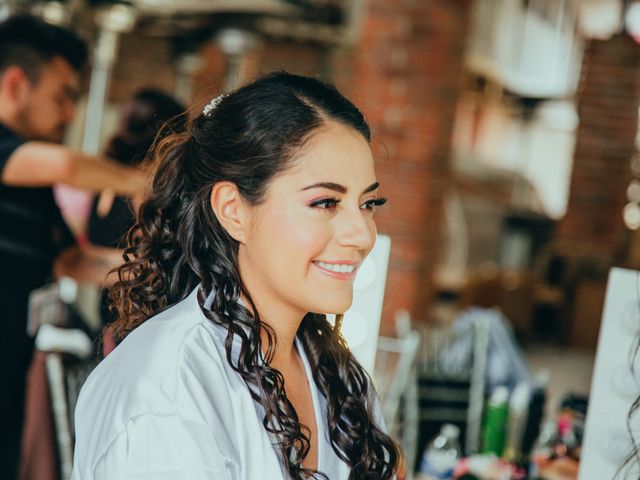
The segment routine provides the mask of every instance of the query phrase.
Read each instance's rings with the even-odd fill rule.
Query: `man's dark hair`
[[[83,41],[72,31],[55,25],[49,24],[38,18],[28,15],[15,15],[0,23],[0,75],[8,68],[15,65],[21,67],[32,81],[37,81],[43,66],[50,62],[54,57],[59,56],[63,58],[77,71],[81,70],[87,60],[87,49]]]

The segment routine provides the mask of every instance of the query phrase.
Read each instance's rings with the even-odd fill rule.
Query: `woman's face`
[[[376,233],[374,217],[378,189],[370,147],[361,134],[354,129],[335,122],[331,122],[316,131],[294,158],[291,168],[276,177],[269,185],[263,203],[251,208],[251,219],[245,242],[240,245],[239,252],[240,273],[260,312],[267,305],[269,311],[284,314],[304,315],[308,312],[331,313],[344,313],[352,304],[353,282],[358,268],[374,245]]]

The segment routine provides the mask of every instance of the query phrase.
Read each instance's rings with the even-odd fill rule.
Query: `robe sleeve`
[[[80,480],[110,480],[114,479],[135,480],[239,480],[238,467],[220,451],[213,434],[204,423],[187,419],[173,415],[162,416],[146,414],[131,419],[124,430],[114,439],[100,458],[92,472],[86,478],[78,476]]]

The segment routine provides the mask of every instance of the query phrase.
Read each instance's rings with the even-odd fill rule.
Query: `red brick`
[[[560,223],[556,240],[557,246],[579,246],[579,250],[594,252],[613,258],[622,247],[626,237],[622,216],[622,210],[626,202],[626,187],[631,179],[629,160],[636,151],[635,138],[638,126],[638,100],[640,93],[640,80],[637,73],[640,62],[640,47],[625,33],[606,41],[591,41],[585,52],[580,90],[578,99],[580,120],[577,135],[567,214]]]

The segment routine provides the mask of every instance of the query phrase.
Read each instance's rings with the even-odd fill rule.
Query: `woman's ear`
[[[223,181],[215,184],[212,188],[210,199],[210,203],[217,220],[230,236],[240,243],[244,243],[246,239],[248,226],[247,205],[235,184],[231,182]]]

